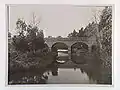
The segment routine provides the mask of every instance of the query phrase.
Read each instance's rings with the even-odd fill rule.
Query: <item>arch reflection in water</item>
[[[78,42],[74,43],[71,47],[71,58],[74,63],[83,64],[86,62],[84,58],[85,58],[85,54],[88,53],[88,45],[82,42]]]

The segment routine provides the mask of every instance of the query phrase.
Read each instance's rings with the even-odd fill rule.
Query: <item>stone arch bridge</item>
[[[70,57],[71,54],[71,48],[73,44],[80,42],[86,44],[88,47],[88,51],[91,52],[91,49],[93,45],[96,45],[96,38],[94,37],[81,37],[77,38],[45,38],[45,42],[48,46],[51,50],[51,48],[52,46],[57,43],[62,43],[67,45],[68,47],[68,53]]]

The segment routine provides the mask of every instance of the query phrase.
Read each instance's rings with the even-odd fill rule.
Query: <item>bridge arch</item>
[[[53,44],[51,48],[52,53],[55,53],[53,54],[54,56],[54,60],[57,60],[57,62],[62,62],[63,60],[64,63],[67,62],[68,58],[69,58],[68,51],[68,46],[63,42],[57,42],[53,43]]]
[[[89,47],[86,43],[82,42],[75,42],[75,43],[71,45],[71,59],[74,63],[78,64],[85,63],[85,59],[84,56],[85,58],[85,53],[89,51]]]
[[[75,42],[75,43],[71,45],[71,50],[74,48],[80,49],[84,49],[88,50],[89,47],[86,43],[82,42]]]
[[[55,47],[61,49],[68,49],[68,45],[63,42],[57,42],[53,43],[53,45],[51,47],[51,49]]]

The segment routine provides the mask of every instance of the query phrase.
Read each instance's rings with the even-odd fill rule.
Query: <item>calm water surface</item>
[[[23,73],[25,72],[20,73],[22,72],[17,73],[16,77],[20,76],[18,75],[25,76],[21,78],[23,79],[17,80],[16,78],[17,82],[15,82],[15,83],[19,83],[18,82],[18,80],[20,84],[22,81],[23,85],[24,83],[28,84],[26,83],[31,83],[32,81],[32,85],[34,83],[39,83],[37,84],[41,83],[54,84],[96,84],[97,80],[98,79],[100,74],[99,73],[99,68],[96,67],[96,68],[93,66],[98,66],[98,64],[97,64],[95,59],[88,57],[85,56],[85,59],[83,56],[85,55],[78,57],[80,56],[73,56],[75,57],[71,60],[75,60],[81,62],[79,63],[78,64],[72,61],[68,61],[68,53],[64,52],[58,52],[58,57],[63,58],[59,61],[65,61],[65,63],[54,65],[56,64],[51,64],[51,67],[43,73],[43,76],[40,75],[41,71],[40,71],[36,74],[33,72],[28,72],[28,74]],[[9,82],[14,83],[14,80],[15,76],[14,76],[12,80]],[[34,74],[32,78],[32,76],[29,75],[31,75]],[[87,62],[82,62],[85,61]]]
[[[66,67],[63,66],[65,65],[63,64],[60,66],[65,68],[62,68],[58,68],[56,71],[57,74],[55,75],[52,74],[52,72],[49,72],[47,83],[50,84],[92,84],[90,83],[95,84],[96,82],[96,81],[90,78],[89,77],[87,73],[83,70],[84,69],[78,68],[74,67],[76,68],[66,68],[67,67],[65,64]],[[64,57],[68,56],[68,53],[60,52],[58,52],[58,57]]]
[[[88,84],[92,83],[95,84],[96,82],[90,79],[89,79],[88,75],[84,72],[80,72],[82,71],[78,68],[76,70],[73,68],[59,68],[58,71],[58,75],[54,76],[53,76],[51,72],[50,73],[48,76],[48,78],[47,83],[50,84]]]

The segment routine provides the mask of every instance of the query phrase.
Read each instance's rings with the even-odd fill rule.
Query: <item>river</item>
[[[53,76],[51,72],[50,73],[48,76],[48,78],[47,83],[50,84],[91,84],[91,83],[95,84],[96,82],[90,79],[89,79],[88,75],[84,72],[83,74],[79,68],[78,67],[75,71],[73,68],[59,68],[58,71],[58,75],[57,76]]]
[[[53,69],[53,72],[56,72],[56,75],[53,75],[51,70],[49,73],[48,78],[46,83],[51,84],[96,84],[96,81],[90,78],[86,72],[85,72],[83,68],[87,66],[81,65],[79,66],[82,68],[75,67],[75,66],[72,61],[72,65],[69,64],[69,65],[73,67],[68,68],[66,67],[69,67],[67,63],[66,65],[66,62],[64,65],[64,63],[59,66],[58,67],[55,71]],[[67,57],[68,59],[68,53],[65,52],[64,54],[63,50],[61,53],[59,50],[58,55],[58,57],[62,58]],[[63,59],[64,60],[59,60],[62,61],[67,61]]]
[[[35,83],[40,84],[44,84],[42,83],[47,84],[94,84],[98,83],[97,80],[99,80],[100,76],[99,71],[100,73],[99,69],[99,65],[96,59],[91,57],[85,56],[82,52],[80,55],[82,56],[73,56],[73,57],[70,61],[68,58],[68,53],[67,53],[63,51],[59,51],[58,54],[59,59],[55,61],[59,61],[59,64],[53,63],[54,64],[50,64],[50,67],[44,71],[44,70],[40,69],[45,72],[43,72],[43,76],[39,74],[40,73],[42,72],[40,71],[38,71],[39,73],[35,73],[32,71],[25,74],[23,73],[25,72],[20,72],[13,76],[13,80],[12,80],[8,83],[17,84],[37,84]],[[15,81],[14,78],[19,76],[23,76],[22,79]],[[96,66],[98,67],[95,67]]]

